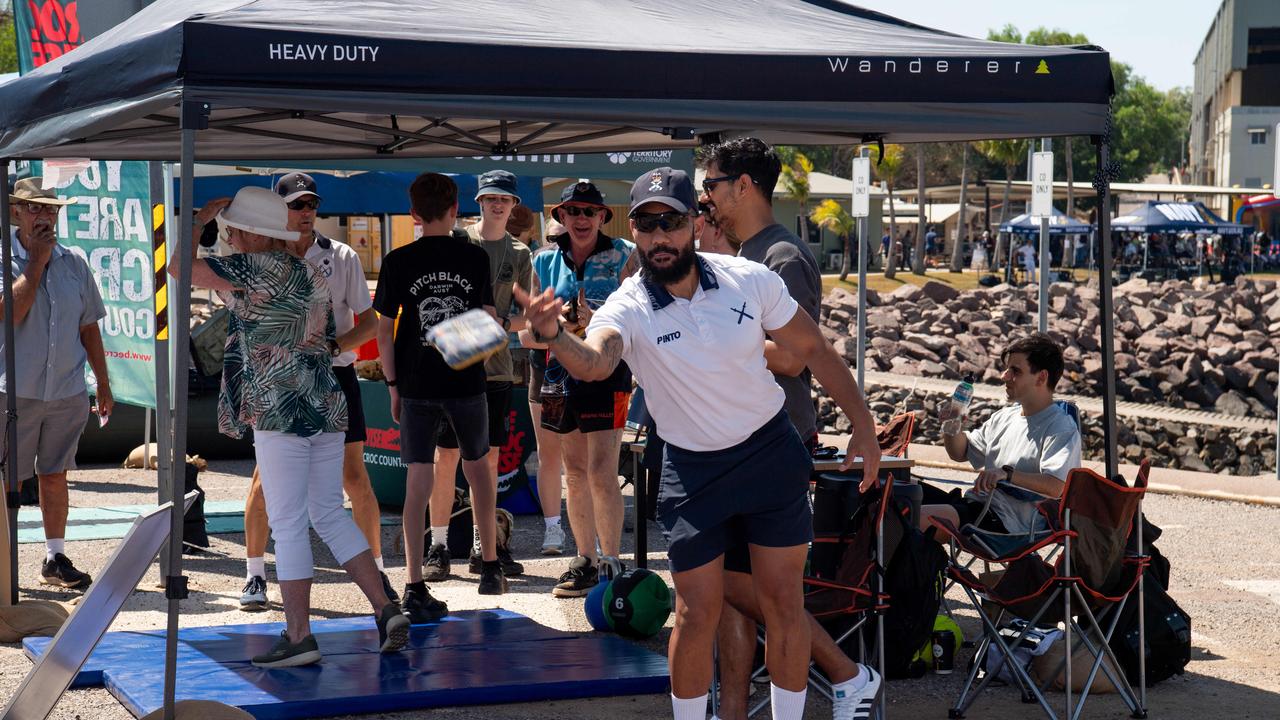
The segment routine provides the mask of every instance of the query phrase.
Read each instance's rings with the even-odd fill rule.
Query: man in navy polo
[[[641,273],[626,280],[595,313],[584,341],[563,330],[559,320],[561,304],[549,291],[533,296],[517,292],[535,336],[549,345],[572,376],[585,380],[605,378],[625,359],[646,393],[647,405],[667,441],[658,514],[670,538],[668,554],[677,591],[677,615],[669,649],[675,720],[704,719],[712,666],[712,652],[723,596],[724,551],[745,538],[750,548],[755,590],[763,612],[768,639],[766,660],[773,684],[771,695],[774,719],[797,720],[803,716],[810,642],[803,606],[802,577],[812,525],[808,494],[811,458],[783,409],[785,395],[764,363],[765,334],[786,351],[803,358],[854,425],[848,457],[866,456],[867,486],[876,478],[879,454],[872,417],[847,366],[788,293],[780,277],[763,266],[743,259],[694,253],[693,221],[697,197],[685,172],[662,167],[639,177],[631,190],[631,230],[640,254]]]

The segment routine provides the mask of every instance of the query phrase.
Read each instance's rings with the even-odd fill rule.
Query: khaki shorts
[[[51,401],[17,398],[17,479],[31,478],[30,472],[40,475],[54,474],[75,469],[74,460],[79,441],[89,416],[89,404],[87,392],[75,396]],[[0,431],[0,449],[7,460],[7,432]],[[7,411],[7,397],[0,393],[0,412]]]

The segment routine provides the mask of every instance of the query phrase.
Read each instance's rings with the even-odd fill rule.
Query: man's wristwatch
[[[327,346],[330,356],[335,358],[342,354],[342,349],[335,339],[329,339],[327,342]]]
[[[1001,468],[1005,473],[1005,480],[1010,486],[1014,485],[1013,479],[1014,467],[1011,465],[1006,465]]]
[[[549,343],[559,337],[563,331],[563,326],[557,321],[556,332],[549,336],[542,335],[536,327],[530,326],[531,332],[535,341],[544,344]]]
[[[510,318],[504,316],[501,320],[501,326],[504,331],[509,332],[510,330]]]
[[[397,387],[397,381],[392,379],[388,379],[384,378],[384,382],[387,387]]]

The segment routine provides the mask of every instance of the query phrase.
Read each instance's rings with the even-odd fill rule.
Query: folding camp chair
[[[1001,538],[970,525],[959,528],[949,521],[935,518],[931,522],[951,534],[954,542],[979,559],[1007,568],[998,578],[977,578],[966,568],[953,564],[947,573],[962,586],[978,612],[984,632],[965,686],[948,717],[961,718],[994,676],[1006,665],[1026,702],[1037,702],[1051,720],[1058,719],[1043,692],[1059,676],[1056,671],[1038,685],[1023,665],[1008,659],[1036,626],[1063,624],[1064,720],[1078,719],[1099,670],[1107,676],[1134,717],[1145,717],[1145,667],[1140,673],[1138,694],[1130,685],[1109,645],[1122,610],[1140,584],[1148,559],[1143,553],[1141,503],[1146,490],[1149,465],[1144,460],[1132,488],[1082,468],[1070,471],[1061,499],[1043,501],[1038,507],[1050,529],[1021,548],[998,543]],[[1078,700],[1073,703],[1071,653],[1078,648],[1072,637],[1076,635],[1091,657],[1091,665]],[[1028,620],[1010,641],[1000,634],[1001,622],[1011,616]],[[1052,565],[1036,553],[1060,548],[1062,552]],[[994,645],[998,655],[988,672],[985,660]],[[994,619],[986,612],[983,600],[995,606]],[[1144,629],[1140,624],[1139,648],[1145,646]],[[1136,538],[1133,554],[1127,551],[1131,535]],[[1139,618],[1142,614],[1142,592],[1138,592]]]

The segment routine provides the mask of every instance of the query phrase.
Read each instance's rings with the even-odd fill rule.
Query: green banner
[[[86,260],[96,279],[108,314],[100,323],[113,395],[116,401],[155,409],[156,399],[153,338],[155,329],[153,302],[154,276],[153,269],[148,170],[146,162],[92,161],[86,167],[54,184],[60,197],[76,200],[59,214],[57,230],[59,243]],[[42,175],[41,163],[31,163],[29,175]],[[92,378],[92,371],[86,368],[87,378]]]
[[[76,0],[12,0],[17,41],[19,72],[24,74],[68,52],[85,41],[77,14],[78,6]]]

